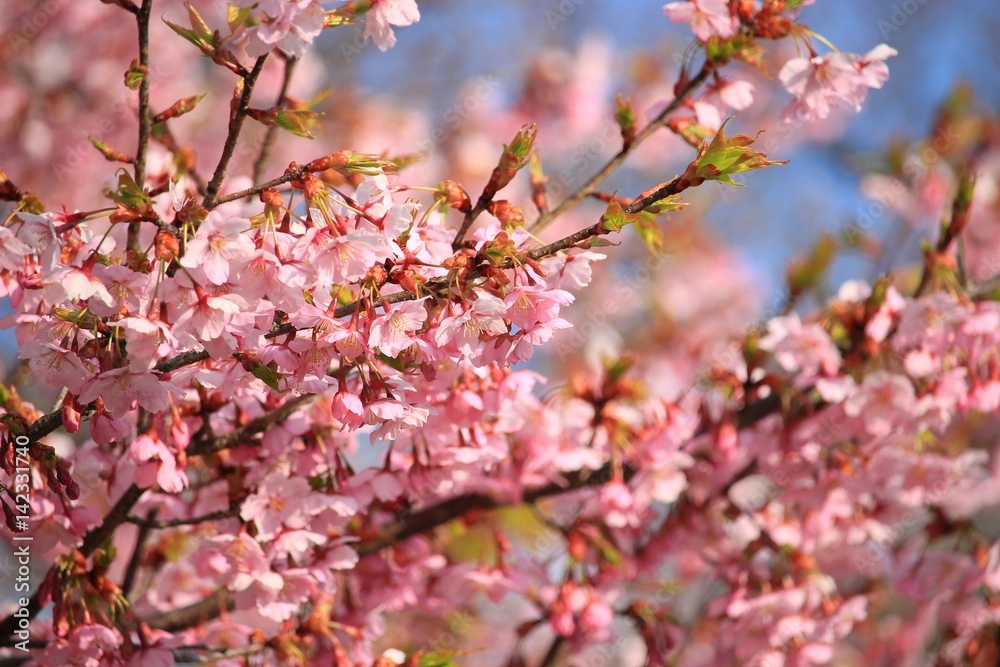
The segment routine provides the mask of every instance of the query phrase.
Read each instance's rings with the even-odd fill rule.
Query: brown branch
[[[206,360],[211,357],[207,351],[201,350],[199,351],[189,351],[168,359],[157,364],[154,368],[155,371],[162,373],[168,373],[179,368]]]
[[[552,210],[540,216],[528,230],[536,235],[557,218],[596,190],[600,183],[619,167],[630,154],[644,141],[662,127],[668,116],[672,113],[703,83],[707,80],[713,69],[707,61],[698,73],[686,83],[673,100],[659,115],[638,133],[632,143],[623,148],[584,184]]]
[[[197,517],[172,519],[166,520],[157,520],[130,515],[126,519],[126,521],[146,528],[155,529],[164,529],[188,525],[192,525],[225,519],[232,518],[239,514],[239,507],[234,505],[227,509],[209,513]]]
[[[140,9],[130,0],[101,0],[102,3],[117,6],[125,10],[134,15],[138,15]]]
[[[492,197],[487,198],[485,191],[479,198],[473,208],[466,212],[462,222],[457,232],[452,245],[453,250],[457,250],[462,247],[465,235],[479,215],[487,209]]]
[[[624,209],[625,213],[632,214],[636,214],[641,212],[651,205],[670,196],[677,194],[683,190],[680,177],[675,177],[674,179],[662,185],[646,195],[638,197],[628,206]]]
[[[266,61],[267,53],[257,59],[252,70],[243,79],[243,89],[237,106],[231,114],[227,136],[223,151],[212,178],[206,189],[206,194],[201,206],[207,209],[213,209],[217,204],[215,199],[222,187],[228,166],[236,147],[249,106],[253,89]]]
[[[266,182],[259,184],[238,192],[216,197],[214,201],[215,206],[258,194],[266,189],[276,187],[283,184],[300,178],[308,172],[309,172],[308,165],[301,165],[293,169],[286,170],[283,175]]]
[[[128,564],[125,576],[121,587],[123,595],[127,598],[132,590],[142,561],[143,550],[147,541],[151,530],[148,525],[142,525],[138,533],[132,555]],[[146,520],[148,522],[153,522],[157,513],[155,508],[148,513]]]
[[[189,606],[159,613],[144,622],[151,627],[171,632],[178,631],[199,623],[213,619],[219,616],[223,609],[231,612],[234,608],[234,603],[232,598],[225,589],[220,589],[211,596]]]
[[[153,0],[144,0],[136,13],[138,30],[139,64],[144,69],[139,88],[138,112],[139,118],[138,144],[134,161],[134,179],[139,188],[144,188],[146,162],[151,126],[150,99],[149,44],[149,26]],[[136,252],[140,251],[140,237],[141,221],[134,221],[129,224],[127,236],[127,249]]]
[[[203,456],[246,443],[250,438],[279,424],[307,402],[315,398],[316,394],[304,394],[287,400],[281,405],[259,416],[243,426],[223,436],[212,437],[192,443],[187,450],[188,456]]]
[[[533,260],[539,259],[571,247],[589,238],[607,233],[600,222],[549,244],[532,250],[526,253],[527,257]],[[628,214],[637,214],[652,204],[681,191],[680,184],[682,179],[676,178],[646,195],[636,198],[631,204],[624,208],[624,212]]]
[[[273,124],[267,127],[263,143],[257,159],[254,165],[252,182],[258,182],[263,174],[272,145],[278,129],[277,125]],[[295,66],[298,61],[295,57],[286,57],[282,85],[278,97],[277,106],[280,107],[285,104],[288,91]]]

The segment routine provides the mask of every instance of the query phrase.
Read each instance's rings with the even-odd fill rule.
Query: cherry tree
[[[669,3],[649,19],[686,24],[694,41],[671,76],[610,103],[595,84],[604,65],[593,48],[569,65],[538,64],[515,111],[482,109],[479,134],[449,156],[407,153],[423,129],[376,100],[342,100],[352,129],[310,144],[323,127],[314,41],[325,31],[355,31],[390,60],[397,32],[422,18],[415,0],[87,1],[56,7],[37,39],[11,32],[10,55],[32,54],[29,87],[63,76],[40,115],[22,83],[0,80],[11,154],[0,175],[0,282],[21,365],[0,390],[2,504],[12,554],[0,634],[10,660],[42,665],[262,664],[372,666],[620,664],[651,665],[994,664],[1000,651],[1000,542],[988,516],[1000,506],[996,444],[1000,398],[1000,268],[996,188],[1000,171],[995,120],[957,102],[943,107],[928,140],[897,149],[897,159],[862,182],[870,193],[892,188],[891,214],[926,235],[919,264],[820,291],[832,255],[847,246],[878,253],[864,228],[820,240],[788,269],[787,299],[762,317],[735,254],[707,229],[680,222],[699,189],[753,184],[756,169],[793,169],[767,148],[767,136],[730,130],[733,114],[772,129],[782,122],[802,134],[840,108],[855,110],[888,79],[893,47],[879,43],[862,55],[841,52],[806,24],[803,0],[688,0]],[[588,159],[583,182],[570,188],[556,165],[607,122],[614,127],[611,159]],[[603,183],[627,161],[652,174],[666,147],[688,166],[664,183],[647,178],[636,192],[608,191]],[[378,153],[339,141],[369,143],[373,126],[390,149]],[[69,135],[91,127],[84,158]],[[65,91],[74,77],[88,92],[81,101]],[[614,272],[639,267],[632,281]]]

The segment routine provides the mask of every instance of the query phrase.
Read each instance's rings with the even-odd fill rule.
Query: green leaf
[[[459,667],[451,658],[459,656],[466,656],[476,651],[466,649],[456,649],[452,650],[444,650],[420,654],[418,665],[421,667]]]
[[[621,245],[620,243],[615,243],[601,237],[593,237],[588,240],[587,248],[604,247],[617,247]]]
[[[213,32],[194,7],[186,0],[183,5],[187,8],[192,28],[198,37],[210,43],[213,38]]]
[[[187,29],[164,19],[164,22],[177,34],[200,48],[204,45],[209,45],[210,42],[203,41],[195,31]]]
[[[126,87],[132,90],[138,90],[147,73],[146,68],[141,65],[138,60],[133,60],[128,70],[126,71],[124,80]]]
[[[201,49],[204,46],[214,46],[213,32],[208,26],[197,11],[190,3],[185,0],[185,7],[187,8],[191,25],[191,29],[185,28],[164,19],[165,23],[179,35]]]
[[[823,234],[818,237],[807,255],[790,262],[787,273],[787,281],[790,294],[797,295],[819,286],[836,256],[839,246],[836,238],[828,234]]]
[[[134,209],[149,205],[151,205],[151,201],[144,191],[127,171],[121,169],[118,173],[118,189],[114,192],[110,193],[110,198],[114,201],[130,209]]]
[[[251,14],[252,7],[237,7],[236,5],[230,4],[227,9],[227,23],[231,32],[235,32],[236,30],[247,22]]]
[[[531,151],[537,135],[537,125],[531,124],[522,127],[510,145],[504,145],[504,152],[509,152],[518,158],[519,164],[518,168],[523,167],[526,163],[526,159]]]
[[[270,387],[276,391],[280,391],[280,383],[284,376],[261,362],[257,362],[252,368],[251,373]]]
[[[448,658],[440,656],[437,654],[428,654],[421,657],[419,663],[419,667],[457,667],[455,662]]]
[[[627,147],[631,145],[634,140],[636,132],[636,118],[630,100],[620,94],[616,96],[616,107],[615,120],[619,126],[624,146]]]
[[[652,203],[643,209],[643,213],[650,213],[655,215],[679,211],[685,207],[687,203],[680,200],[678,193]]]
[[[275,123],[277,126],[298,136],[312,139],[314,136],[310,130],[316,126],[319,113],[306,110],[280,110],[276,112]]]
[[[731,180],[731,175],[779,164],[785,164],[788,162],[768,160],[766,154],[756,151],[750,147],[760,135],[760,132],[754,137],[742,134],[737,134],[727,138],[724,133],[728,118],[719,130],[710,144],[701,146],[695,163],[694,178],[704,180],[716,180],[734,186],[741,185]]]
[[[642,240],[652,254],[657,255],[662,254],[664,250],[663,246],[664,238],[663,230],[654,218],[645,216],[636,221],[634,227]]]
[[[635,221],[639,216],[636,214],[631,214],[626,212],[617,200],[613,199],[609,202],[606,212],[602,215],[600,223],[604,230],[609,231],[619,231],[627,225]]]

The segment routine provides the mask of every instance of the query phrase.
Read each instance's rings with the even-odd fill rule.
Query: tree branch
[[[248,423],[228,434],[195,442],[190,445],[187,451],[189,456],[203,456],[234,447],[247,441],[253,436],[263,432],[281,423],[302,406],[315,398],[316,394],[305,394],[288,399],[281,405],[259,416]]]
[[[147,525],[141,525],[138,533],[133,551],[126,572],[122,585],[122,593],[127,599],[133,588],[138,571],[142,561],[142,553],[149,535],[151,528]],[[157,511],[158,510],[154,509],[147,514],[146,522],[154,522]]]
[[[678,109],[681,105],[700,85],[706,81],[714,69],[707,61],[696,76],[690,79],[677,94],[674,100],[652,121],[637,134],[631,144],[623,148],[593,176],[552,210],[540,216],[529,228],[530,233],[537,234],[557,218],[596,190],[600,183],[619,167],[634,150],[661,127],[669,115]]]
[[[276,187],[283,184],[300,178],[308,172],[309,172],[308,165],[301,165],[293,169],[286,170],[283,175],[266,182],[259,184],[238,192],[216,197],[214,200],[216,206],[229,202],[258,194],[266,189]]]
[[[239,514],[239,506],[232,506],[227,509],[209,513],[197,517],[172,519],[166,520],[158,520],[131,515],[126,518],[126,521],[140,526],[144,528],[155,529],[165,529],[187,525],[195,525],[212,521],[233,518]]]
[[[139,120],[138,143],[134,161],[134,179],[139,188],[144,188],[145,179],[146,157],[148,149],[151,125],[150,100],[149,43],[149,26],[153,0],[143,0],[136,14],[138,30],[139,63],[143,70],[143,76],[140,82],[139,91],[138,110]],[[140,250],[140,239],[141,221],[134,221],[129,224],[127,236],[127,249],[136,252]]]
[[[278,129],[277,125],[273,124],[267,127],[263,143],[257,159],[254,164],[252,182],[258,182],[262,176],[270,151],[272,145]],[[299,61],[293,57],[286,57],[282,84],[277,101],[277,106],[280,107],[284,105],[296,63]]]
[[[243,89],[237,107],[231,114],[227,136],[223,151],[212,178],[206,189],[206,194],[202,203],[203,207],[210,210],[217,205],[215,199],[221,189],[226,176],[226,172],[239,138],[243,123],[246,117],[253,89],[266,61],[267,54],[258,57],[253,68],[243,80]]]

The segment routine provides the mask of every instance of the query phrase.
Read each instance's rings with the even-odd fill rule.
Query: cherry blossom
[[[395,45],[396,39],[392,26],[405,27],[419,21],[420,15],[416,0],[371,0],[366,17],[365,37],[373,40],[380,50],[384,52]]]
[[[967,118],[933,179],[894,178],[941,221],[904,267],[838,286],[813,257],[792,265],[781,307],[763,303],[748,263],[700,218],[694,187],[772,165],[754,135],[728,134],[723,121],[732,111],[765,127],[775,115],[768,82],[737,68],[772,63],[779,40],[809,53],[782,66],[777,77],[795,97],[785,115],[820,120],[838,104],[857,107],[887,80],[891,47],[817,56],[799,4],[692,0],[665,5],[669,21],[689,24],[696,38],[682,70],[646,66],[630,100],[609,109],[611,49],[587,44],[576,57],[552,52],[531,65],[522,86],[470,111],[463,125],[418,165],[411,149],[434,123],[420,110],[343,93],[321,147],[297,142],[324,69],[309,45],[357,19],[382,52],[420,16],[415,1],[374,0],[335,7],[313,0],[263,0],[166,8],[163,26],[124,2],[67,4],[15,63],[33,83],[41,63],[58,86],[48,90],[78,127],[100,127],[101,115],[63,94],[62,61],[102,112],[115,107],[105,75],[129,84],[116,128],[92,144],[111,164],[50,173],[61,142],[52,108],[36,112],[19,86],[0,78],[14,131],[12,179],[0,171],[0,279],[23,366],[0,386],[2,503],[12,546],[33,538],[31,603],[4,609],[9,651],[25,608],[36,664],[448,664],[581,664],[612,655],[624,665],[807,665],[985,660],[994,653],[1000,548],[986,521],[1000,505],[995,413],[1000,400],[1000,308],[988,277],[968,272],[988,265],[996,207],[969,190],[973,163],[989,196],[1000,168],[993,119]],[[563,171],[603,126],[602,157],[587,157],[587,175]],[[103,38],[115,17],[150,49]],[[670,97],[647,129],[631,111]],[[612,187],[610,174],[635,152],[637,170]],[[964,111],[953,104],[934,124],[937,132]],[[688,142],[654,143],[672,132]]]
[[[727,39],[735,35],[738,29],[738,23],[735,16],[731,15],[727,0],[687,0],[670,3],[664,6],[664,11],[671,21],[677,23],[689,23],[696,37],[705,43],[714,37]]]
[[[796,120],[820,120],[828,117],[832,108],[842,101],[859,111],[869,88],[880,88],[889,76],[884,60],[897,54],[895,50],[882,43],[863,56],[835,52],[809,58],[800,57],[788,61],[777,74],[784,86],[797,98],[785,108],[783,115],[785,122]]]

